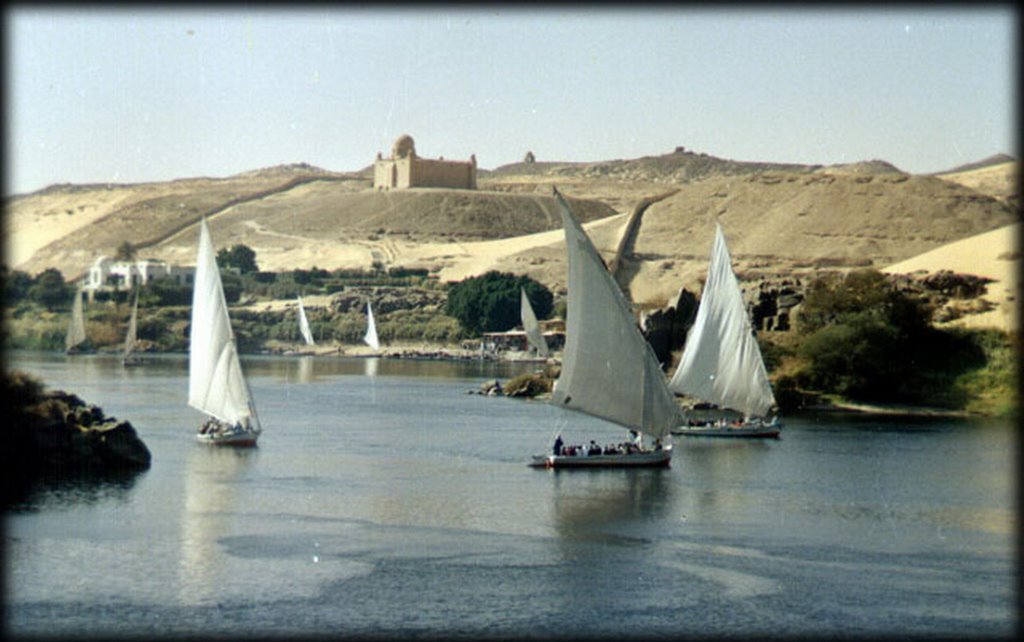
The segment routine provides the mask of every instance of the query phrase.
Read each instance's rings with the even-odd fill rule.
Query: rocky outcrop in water
[[[0,434],[0,464],[3,470],[3,506],[7,505],[35,483],[46,479],[61,481],[76,477],[132,475],[150,468],[151,453],[129,422],[106,416],[100,408],[64,391],[44,391],[41,383],[25,374],[14,371],[5,373],[3,384],[9,420]]]

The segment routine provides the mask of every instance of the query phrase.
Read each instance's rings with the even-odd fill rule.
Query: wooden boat
[[[254,446],[262,431],[247,382],[242,371],[215,255],[205,220],[201,220],[199,246],[194,284],[190,337],[189,383],[189,405],[210,415],[197,434],[198,442],[215,445]]]
[[[654,449],[640,447],[639,452],[622,452],[610,454],[567,455],[557,444],[550,455],[535,455],[529,466],[551,468],[659,467],[670,465],[671,456],[670,429],[678,423],[679,410],[673,395],[667,386],[656,357],[640,330],[629,304],[606,268],[602,259],[560,193],[555,189],[565,231],[569,270],[566,330],[566,341],[561,372],[552,392],[552,404],[607,420],[635,433],[641,433],[654,440]]]
[[[781,427],[777,417],[766,418],[775,401],[760,351],[752,330],[739,286],[732,268],[730,256],[720,224],[716,226],[716,234],[706,280],[694,324],[689,333],[679,365],[669,383],[670,390],[724,408],[741,412],[743,417],[739,422],[725,419],[697,420],[686,417],[681,425],[671,431],[673,435],[719,437],[778,438]]]

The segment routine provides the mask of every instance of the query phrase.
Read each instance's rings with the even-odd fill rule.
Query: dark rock
[[[0,470],[3,474],[2,502],[5,507],[19,500],[26,490],[41,480],[61,482],[75,477],[111,474],[128,475],[150,468],[151,454],[130,423],[105,416],[100,408],[86,404],[76,396],[60,391],[26,394],[23,373],[5,373],[3,385],[8,404],[8,425],[0,434]],[[42,384],[31,383],[41,389]]]

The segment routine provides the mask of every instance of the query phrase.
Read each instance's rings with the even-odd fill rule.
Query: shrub
[[[246,274],[258,272],[258,267],[256,261],[256,252],[249,247],[243,244],[236,244],[229,249],[225,247],[219,251],[216,256],[216,261],[221,269],[231,267],[238,269],[239,273]]]
[[[175,280],[168,277],[162,277],[150,281],[140,292],[140,307],[177,306],[191,305],[193,293],[190,285],[179,285]]]
[[[61,272],[54,268],[48,268],[35,277],[33,284],[28,288],[27,294],[29,299],[51,311],[70,308],[75,291],[74,287],[67,285]]]
[[[529,277],[494,271],[490,271],[481,276],[469,278],[450,286],[444,312],[457,320],[468,335],[476,336],[484,332],[502,332],[514,327],[520,323],[520,288],[525,290],[538,319],[546,319],[551,315],[553,296],[547,288]]]

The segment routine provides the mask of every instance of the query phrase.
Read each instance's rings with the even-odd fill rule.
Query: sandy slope
[[[933,272],[945,270],[982,276],[993,279],[984,298],[994,303],[996,307],[988,312],[968,316],[953,322],[972,327],[996,327],[1006,330],[1019,327],[1019,311],[1017,297],[1021,223],[1016,223],[945,245],[912,258],[887,267],[883,271],[891,273],[912,273],[920,271]]]
[[[22,199],[15,208],[9,209],[4,217],[4,258],[8,265],[17,266],[31,258],[34,253],[43,247],[105,217],[125,202],[134,199],[132,192],[126,189],[97,189],[63,194],[39,194]]]

